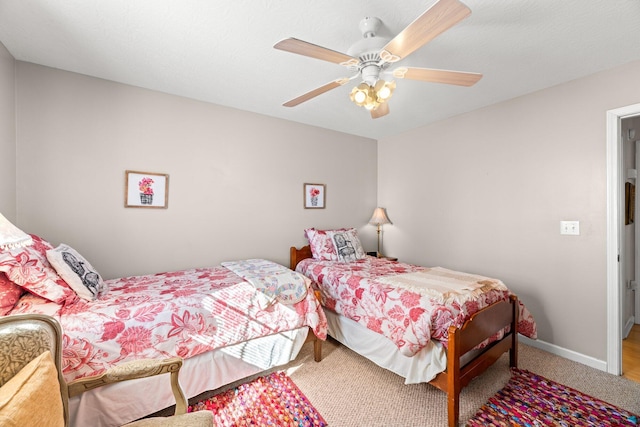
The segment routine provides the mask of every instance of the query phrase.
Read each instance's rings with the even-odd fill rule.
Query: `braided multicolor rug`
[[[636,415],[578,391],[525,370],[513,369],[511,378],[506,386],[484,404],[472,419],[468,421],[467,426],[572,426],[639,426],[640,418]]]
[[[203,410],[211,410],[214,415],[214,425],[229,427],[235,426],[304,427],[323,427],[328,426],[326,422],[292,380],[283,372],[275,372],[267,376],[259,377],[254,380],[200,402],[188,408],[188,412]]]

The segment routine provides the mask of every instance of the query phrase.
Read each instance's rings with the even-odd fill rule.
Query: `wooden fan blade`
[[[389,114],[389,107],[387,102],[383,102],[375,109],[370,111],[372,119],[374,119],[382,117],[388,114]]]
[[[404,58],[416,50],[465,18],[471,14],[471,10],[465,5],[457,0],[439,0],[395,37],[384,47],[380,54],[381,58],[386,62],[395,62]]]
[[[341,65],[349,66],[350,65],[357,65],[358,61],[357,59],[345,54],[294,38],[288,38],[278,42],[274,46],[274,48],[285,51],[318,59]]]
[[[287,102],[282,105],[288,107],[293,107],[298,105],[322,94],[330,90],[334,89],[347,83],[350,80],[347,78],[343,78],[331,82],[315,89],[302,95]]]
[[[393,76],[397,78],[403,78],[431,82],[457,85],[464,86],[471,86],[478,82],[483,76],[482,74],[478,73],[464,72],[447,70],[423,68],[402,67],[393,71]]]

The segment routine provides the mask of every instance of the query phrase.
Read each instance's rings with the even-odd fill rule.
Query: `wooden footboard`
[[[501,301],[493,304],[476,313],[460,328],[450,327],[447,355],[447,370],[441,373],[432,380],[431,384],[447,393],[448,409],[448,423],[450,427],[458,426],[459,416],[459,398],[461,390],[474,378],[482,373],[490,366],[501,357],[504,352],[509,351],[509,367],[517,367],[518,359],[518,341],[517,336],[518,312],[518,301],[516,296],[512,295],[508,301]],[[510,331],[501,340],[491,343],[465,365],[461,366],[460,358],[483,341],[509,325]]]
[[[518,359],[518,346],[517,329],[519,308],[517,296],[512,295],[509,300],[495,303],[474,314],[461,328],[450,327],[447,354],[447,369],[436,377],[429,383],[447,393],[448,411],[448,425],[452,427],[457,426],[459,421],[459,398],[461,390],[474,378],[482,373],[508,351],[510,367],[517,367]],[[508,333],[500,340],[493,342],[478,352],[474,351],[474,357],[461,366],[461,358],[475,347],[506,327],[510,328]],[[299,262],[312,256],[309,245],[298,249],[294,247],[290,247],[290,268],[294,270]]]

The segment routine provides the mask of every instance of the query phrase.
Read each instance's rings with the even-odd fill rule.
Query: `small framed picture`
[[[306,183],[303,185],[304,197],[304,209],[325,209],[325,193],[326,193],[324,184],[314,184]]]
[[[127,170],[125,173],[125,207],[148,208],[157,208],[164,209],[168,208],[168,193],[169,175],[165,174],[146,172],[133,171]]]

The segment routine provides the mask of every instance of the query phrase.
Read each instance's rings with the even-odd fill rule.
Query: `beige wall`
[[[15,124],[16,120],[15,109],[15,60],[0,42],[0,159],[1,163],[0,172],[0,212],[11,221],[16,221],[16,181],[15,172],[16,138]]]
[[[16,182],[18,222],[26,230],[40,234],[54,243],[67,242],[86,256],[107,278],[214,264],[227,259],[264,257],[286,264],[290,244],[304,245],[303,227],[358,226],[367,250],[375,249],[375,230],[366,223],[375,204],[386,207],[393,224],[384,227],[384,251],[407,262],[441,266],[499,277],[519,295],[536,317],[542,341],[600,360],[606,360],[606,208],[605,111],[640,102],[640,61],[379,141],[374,141],[29,64],[17,62],[18,141]],[[130,169],[170,174],[169,210],[125,209],[123,205],[124,171]],[[327,210],[303,210],[301,189],[304,182],[327,183]],[[560,220],[580,220],[581,236],[560,236]],[[4,91],[14,76],[4,55],[0,75],[0,86]],[[3,203],[11,203],[12,188],[0,193]],[[2,123],[17,113],[0,111]],[[3,140],[1,150],[12,150]]]
[[[213,265],[225,260],[257,257],[266,258],[288,265],[289,246],[306,244],[302,229],[310,226],[323,227],[352,226],[361,229],[361,238],[369,251],[375,248],[375,230],[366,224],[376,204],[377,170],[376,141],[128,86],[18,61],[18,164],[17,202],[22,228],[41,235],[55,244],[65,242],[78,250],[107,278]],[[124,185],[125,169],[169,174],[169,209],[124,208]],[[326,184],[326,209],[304,210],[302,189],[305,182]]]
[[[414,130],[405,134],[378,141],[379,204],[386,207],[394,226],[385,226],[385,245],[387,253],[413,263],[457,269],[498,277],[514,290],[533,313],[538,322],[540,340],[601,360],[606,360],[607,321],[606,316],[606,111],[640,102],[640,61],[564,84]],[[579,220],[581,234],[576,237],[559,235],[560,220]]]

